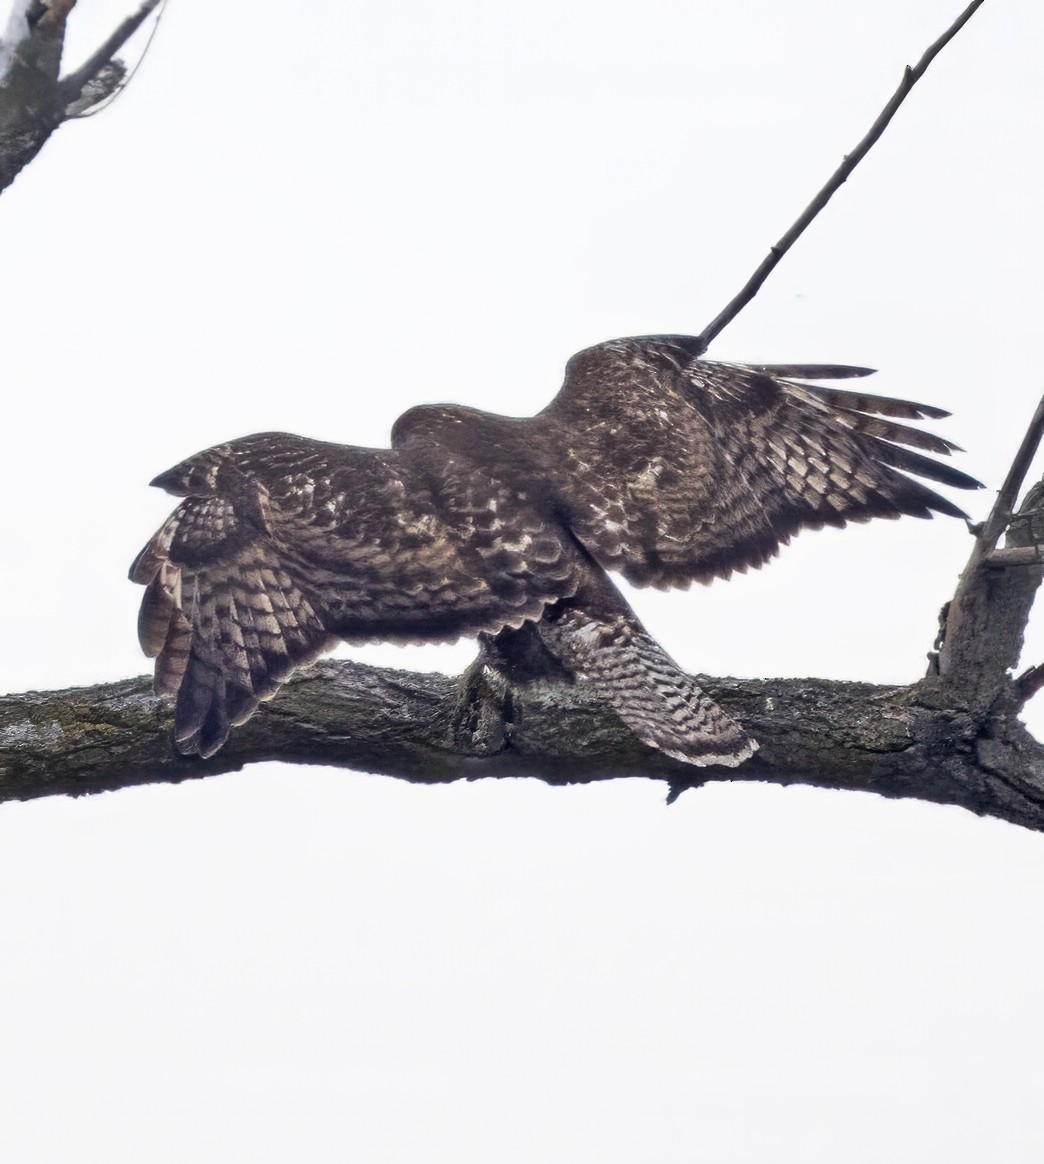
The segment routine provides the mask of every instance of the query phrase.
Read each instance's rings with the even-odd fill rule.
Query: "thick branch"
[[[934,670],[965,690],[966,696],[985,708],[1010,692],[1010,672],[1016,667],[1021,653],[1025,626],[1044,572],[1036,564],[1036,545],[1044,541],[1044,480],[1030,489],[1018,514],[1013,516],[1014,503],[1044,431],[1044,399],[1031,421],[990,515],[979,532],[955,594],[943,612],[938,658]],[[994,548],[1006,528],[1005,549]]]
[[[755,296],[771,272],[847,179],[880,137],[913,87],[924,74],[936,56],[960,30],[984,1],[973,0],[944,34],[927,49],[915,66],[907,67],[898,88],[864,137],[844,159],[810,204],[775,245],[738,293],[703,331],[699,337],[703,351]]]
[[[714,780],[760,780],[928,799],[1044,831],[1044,751],[1011,717],[983,724],[966,708],[954,705],[946,685],[937,680],[900,688],[806,679],[743,681],[703,678],[701,684],[760,739],[761,751],[740,769],[696,769],[670,760],[638,743],[614,715],[577,687],[543,683],[512,688],[507,707],[490,691],[441,676],[382,670],[327,660],[291,682],[277,700],[266,706],[210,761],[179,757],[171,750],[169,713],[144,678],[94,688],[0,698],[0,799],[26,799],[55,794],[81,794],[152,782],[175,782],[236,770],[254,761],[278,760],[366,769],[426,784],[489,776],[532,776],[557,784],[642,775],[666,781],[675,791]]]
[[[7,39],[0,43],[0,192],[10,184],[23,167],[34,158],[63,117],[63,106],[58,95],[58,79],[64,39],[66,18],[72,5],[50,6],[23,3],[15,9],[8,27]]]

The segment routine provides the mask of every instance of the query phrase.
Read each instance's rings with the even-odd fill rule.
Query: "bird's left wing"
[[[978,487],[971,477],[916,450],[946,455],[956,446],[899,420],[945,415],[942,411],[899,400],[800,383],[790,377],[864,375],[869,370],[828,366],[745,366],[702,361],[695,339],[669,336],[615,340],[580,353],[569,362],[562,391],[536,420],[549,449],[555,490],[571,530],[604,568],[620,570],[635,585],[682,586],[763,564],[799,530],[906,514],[927,518],[934,512],[963,516],[955,505],[913,477],[922,477],[958,488]]]

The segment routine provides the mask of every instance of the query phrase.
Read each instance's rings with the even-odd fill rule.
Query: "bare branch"
[[[983,559],[993,551],[1013,516],[1019,492],[1044,434],[1044,397],[1042,397],[1007,474],[990,514],[978,536],[976,548]]]
[[[58,77],[64,41],[65,19],[71,5],[47,8],[38,19],[32,20],[30,6],[25,4],[13,12],[8,35],[13,38],[0,44],[0,192],[7,187],[26,164],[34,158],[61,120],[63,111],[57,96]]]
[[[34,70],[57,77],[67,18],[77,0],[50,0],[49,4],[40,0],[16,0],[10,12],[7,28],[0,40],[0,88],[8,87],[19,70]]]
[[[0,800],[83,794],[152,782],[178,782],[241,769],[246,764],[267,760],[349,767],[429,784],[482,777],[531,776],[553,784],[582,783],[622,776],[644,776],[666,782],[673,794],[715,780],[753,780],[872,792],[891,797],[917,797],[1044,830],[1044,751],[1009,714],[983,720],[953,698],[953,690],[938,679],[898,688],[810,679],[733,680],[698,677],[700,684],[760,739],[761,751],[739,769],[692,768],[641,745],[611,712],[580,687],[544,682],[512,686],[509,717],[495,691],[441,676],[378,669],[327,660],[292,680],[278,700],[268,704],[209,761],[179,756],[171,749],[171,716],[145,677],[94,688],[0,697]]]
[[[756,295],[770,273],[847,179],[879,138],[915,84],[925,73],[936,56],[960,30],[984,1],[973,0],[946,32],[928,48],[914,67],[908,66],[898,88],[864,137],[841,164],[805,210],[774,246],[740,291],[703,331],[699,337],[704,352],[720,333]]]
[[[1020,708],[1044,687],[1044,663],[1030,668],[1015,681],[1014,688],[1014,693],[1017,704]]]
[[[88,84],[113,62],[116,55],[124,45],[164,0],[144,0],[138,11],[123,21],[91,57],[78,69],[60,81],[60,95],[66,107],[73,106],[80,98]]]
[[[82,115],[86,108],[114,95],[126,82],[125,71],[113,56],[163,0],[146,0],[136,14],[124,21],[82,67],[63,80],[59,79],[66,20],[76,0],[51,0],[46,4],[23,4],[23,11],[16,8],[10,25],[16,38],[0,43],[0,192],[10,185],[21,170],[37,155],[53,132],[64,120]],[[31,19],[34,8],[43,8],[37,19]]]
[[[985,707],[1011,692],[1010,672],[1018,664],[1026,623],[1044,572],[1040,567],[1037,546],[1044,543],[1044,517],[1040,514],[1044,497],[1044,481],[1030,488],[1019,513],[1013,517],[1011,510],[1044,431],[1044,400],[1034,414],[990,514],[979,532],[953,598],[944,610],[935,671],[965,689],[969,695]],[[1006,548],[994,548],[1007,527]]]

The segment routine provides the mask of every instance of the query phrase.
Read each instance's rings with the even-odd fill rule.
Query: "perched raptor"
[[[138,628],[144,651],[156,659],[156,690],[176,699],[175,741],[179,751],[210,756],[290,677],[340,640],[441,641],[482,634],[492,660],[522,632],[555,660],[566,678],[591,685],[642,741],[690,764],[739,764],[757,745],[656,645],[607,576],[614,569],[637,586],[680,587],[762,565],[799,530],[879,517],[957,515],[962,511],[908,474],[964,489],[977,485],[970,477],[915,450],[947,455],[955,445],[896,420],[945,416],[940,409],[797,381],[847,378],[867,370],[834,366],[742,366],[702,360],[694,338],[668,336],[619,339],[584,350],[570,359],[559,395],[534,418],[510,418],[447,404],[408,410],[393,426],[390,450],[343,446],[280,433],[252,435],[197,453],[152,482],[185,499],[135,560],[130,577],[146,586]]]

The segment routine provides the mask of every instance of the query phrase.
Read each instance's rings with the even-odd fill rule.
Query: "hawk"
[[[870,370],[831,365],[738,365],[703,360],[698,340],[680,335],[618,339],[585,350],[570,358],[559,395],[535,417],[513,418],[443,403],[412,408],[395,421],[388,450],[344,446],[277,432],[247,436],[193,455],[151,482],[184,499],[137,558],[130,577],[146,587],[139,620],[141,647],[156,660],[155,690],[175,699],[175,744],[181,752],[209,757],[298,669],[313,662],[338,641],[432,642],[479,634],[492,661],[524,634],[572,681],[588,684],[643,742],[691,765],[737,765],[758,746],[653,640],[607,576],[615,570],[636,586],[683,587],[763,565],[799,530],[882,517],[964,515],[915,476],[963,489],[979,485],[971,477],[916,450],[949,455],[957,446],[900,421],[947,416],[941,409],[805,382],[863,376]]]

